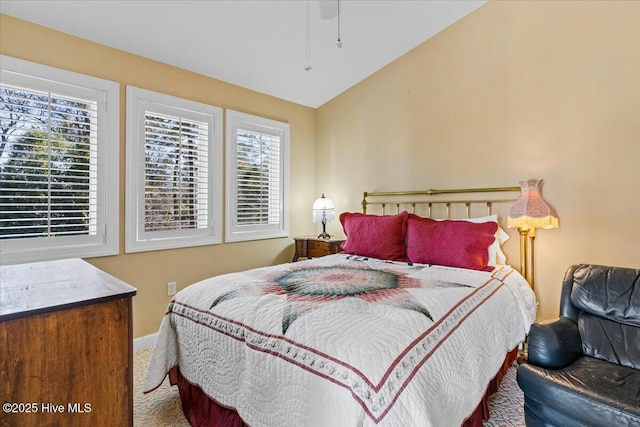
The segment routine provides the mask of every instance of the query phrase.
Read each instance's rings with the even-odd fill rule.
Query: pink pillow
[[[406,260],[406,246],[405,242],[408,214],[406,211],[396,215],[368,215],[360,213],[341,213],[340,220],[347,239],[341,246],[344,251],[348,253],[388,260]]]
[[[486,271],[490,271],[494,268],[488,265],[488,248],[494,242],[498,224],[495,222],[475,223],[464,221],[447,220],[441,221],[421,217],[411,214],[407,222],[407,256],[411,262],[440,265]]]

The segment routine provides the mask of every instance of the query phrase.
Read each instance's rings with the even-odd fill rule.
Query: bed
[[[492,210],[495,205],[512,203],[516,198],[501,198],[494,195],[520,191],[516,186],[486,189],[364,193],[362,213],[343,213],[340,217],[347,238],[342,253],[296,263],[283,264],[209,278],[180,291],[171,302],[162,321],[143,387],[149,393],[159,386],[167,375],[179,388],[185,415],[192,425],[210,426],[433,426],[480,425],[487,418],[486,397],[496,389],[502,374],[514,359],[535,317],[535,296],[519,271],[506,264],[500,247],[505,237]],[[480,219],[450,220],[456,205],[461,205],[467,219],[473,217],[472,206],[479,205],[487,208]],[[443,205],[443,220],[430,219],[435,205]],[[449,199],[460,194],[484,197],[460,200]],[[435,195],[445,195],[443,202],[429,199]],[[374,207],[380,208],[376,215],[368,212]]]

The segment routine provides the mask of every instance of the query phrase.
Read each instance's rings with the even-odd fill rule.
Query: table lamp
[[[335,208],[333,202],[322,194],[322,196],[315,201],[312,208],[313,214],[313,222],[315,223],[322,222],[322,232],[317,238],[329,239],[331,237],[326,231],[326,223],[334,220],[335,216]]]

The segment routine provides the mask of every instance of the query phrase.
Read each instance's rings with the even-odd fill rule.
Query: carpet
[[[183,414],[177,387],[170,386],[168,377],[159,388],[148,394],[142,394],[142,389],[144,377],[151,352],[151,348],[134,352],[134,427],[190,427]],[[510,367],[499,389],[489,400],[490,420],[484,423],[484,427],[524,427],[523,395],[516,382],[516,365]]]

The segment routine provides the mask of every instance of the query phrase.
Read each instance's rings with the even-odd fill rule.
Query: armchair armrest
[[[557,369],[562,368],[570,364],[583,354],[582,347],[582,343],[577,324],[574,320],[566,317],[562,317],[556,320],[532,324],[528,338],[528,363],[549,369]]]

